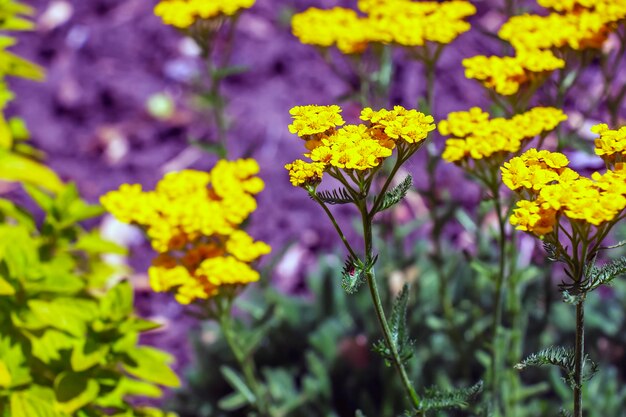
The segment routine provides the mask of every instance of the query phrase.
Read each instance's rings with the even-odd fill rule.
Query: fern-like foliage
[[[462,408],[467,407],[482,391],[484,382],[480,381],[470,387],[450,390],[445,391],[437,388],[429,388],[422,397],[420,413],[426,411],[447,409],[456,408]]]
[[[558,248],[557,246],[552,243],[548,242],[543,242],[543,246],[545,251],[546,251],[548,260],[552,262],[559,262],[566,263],[567,259],[565,257]]]
[[[397,351],[402,362],[404,363],[410,359],[413,355],[413,351],[412,347],[413,343],[410,339],[407,330],[406,320],[409,289],[406,283],[394,302],[390,323],[391,337],[391,342]],[[373,345],[375,352],[379,353],[385,360],[389,367],[393,360],[391,351],[384,340],[380,340]]]
[[[531,366],[538,366],[551,365],[558,366],[566,372],[566,376],[564,379],[571,387],[575,387],[575,353],[574,349],[557,346],[553,346],[542,350],[534,354],[532,354],[522,361],[515,365],[515,369],[522,370]],[[598,369],[598,365],[589,359],[587,354],[583,359],[583,380],[588,381],[595,375]]]
[[[342,274],[341,287],[349,294],[353,294],[357,292],[360,287],[365,281],[365,277],[366,269],[361,261],[352,257],[348,257],[342,270]]]
[[[585,267],[582,280],[570,282],[563,282],[558,286],[563,293],[565,302],[574,304],[579,301],[579,298],[603,285],[608,285],[616,278],[621,275],[626,274],[626,257],[622,257],[614,260],[600,267],[596,266],[595,262],[595,258]]]
[[[396,204],[404,198],[412,185],[412,177],[409,174],[402,182],[392,189],[386,192],[380,205],[375,211],[379,212],[383,211],[391,207]]]
[[[334,205],[348,204],[356,201],[351,194],[344,188],[330,190],[317,192],[316,195],[320,200],[327,204]]]
[[[573,417],[572,413],[569,411],[562,408],[561,408],[559,412],[558,417]]]

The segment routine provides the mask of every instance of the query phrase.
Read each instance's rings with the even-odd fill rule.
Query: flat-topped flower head
[[[439,123],[439,130],[442,135],[451,136],[446,142],[446,147],[442,156],[444,160],[460,164],[474,160],[479,160],[496,156],[502,157],[504,155],[518,152],[522,147],[523,143],[539,135],[544,134],[554,129],[558,124],[568,118],[561,110],[547,107],[536,107],[522,114],[516,115],[509,119],[499,118],[490,119],[487,113],[478,108],[473,108],[468,111],[454,112],[449,114],[447,119]]]
[[[316,135],[320,135],[329,133],[339,126],[342,126],[345,122],[341,115],[342,109],[336,105],[323,106],[313,105],[308,105],[304,106],[296,106],[291,109],[290,113],[293,119],[293,123],[288,126],[290,133],[297,134],[300,138],[310,139]]]
[[[415,151],[425,139],[429,132],[435,129],[432,116],[426,115],[415,110],[410,110],[397,106],[390,110],[383,109],[376,111],[370,108],[363,109],[361,119],[367,123],[340,126],[345,122],[339,115],[341,109],[337,106],[296,106],[291,112],[294,121],[289,130],[308,140],[306,148],[310,151],[304,155],[312,161],[297,160],[285,166],[289,173],[291,183],[295,186],[316,186],[320,182],[324,172],[333,169],[364,172],[380,166],[383,160],[391,155],[398,146],[411,152]]]
[[[154,13],[161,18],[165,24],[174,26],[183,29],[189,28],[198,20],[207,20],[222,16],[231,16],[243,9],[251,8],[254,4],[255,0],[162,0],[155,6]]]
[[[158,292],[172,291],[179,302],[186,304],[198,299],[207,299],[219,293],[222,285],[239,285],[258,280],[258,274],[247,264],[270,252],[270,247],[262,242],[256,242],[239,227],[257,207],[254,195],[263,190],[264,182],[256,176],[260,170],[257,162],[251,159],[242,159],[235,161],[220,160],[210,172],[187,170],[166,174],[152,191],[143,191],[141,186],[124,184],[118,190],[108,193],[101,198],[102,205],[120,221],[140,226],[145,232],[155,250],[160,253],[149,270],[150,280],[153,289]],[[220,271],[226,275],[218,275]]]
[[[337,47],[344,54],[362,54],[371,43],[392,44],[411,47],[422,46],[429,42],[448,44],[461,34],[469,30],[471,25],[464,19],[476,13],[476,9],[469,1],[457,0],[443,2],[402,0],[367,0],[358,2],[358,6],[363,15],[358,14],[355,10],[339,7],[328,9],[311,8],[295,15],[292,20],[292,32],[303,43],[327,48],[333,46]]]
[[[626,126],[613,130],[609,129],[608,125],[604,124],[599,124],[592,127],[591,131],[599,135],[599,136],[595,141],[595,154],[603,158],[608,163],[613,165],[613,164],[626,161]]]
[[[511,57],[487,56],[478,55],[471,58],[464,59],[462,63],[465,68],[465,77],[480,81],[487,88],[492,89],[499,94],[507,96],[517,93],[522,86],[534,80],[542,78],[548,75],[553,71],[564,67],[565,63],[562,59],[558,58],[549,51],[531,50],[533,51],[518,51],[516,56]]]
[[[617,219],[626,207],[626,169],[610,170],[603,174],[594,173],[591,178],[584,177],[567,167],[569,162],[566,156],[560,153],[531,149],[519,157],[513,158],[502,167],[502,178],[505,185],[510,189],[521,193],[526,198],[518,202],[510,221],[519,230],[527,231],[539,236],[551,233],[558,223],[566,219],[570,221],[586,223],[597,227]]]

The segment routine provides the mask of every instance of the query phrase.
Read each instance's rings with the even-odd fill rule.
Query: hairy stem
[[[500,336],[500,326],[502,319],[502,311],[503,289],[505,283],[506,255],[506,242],[505,215],[502,211],[502,207],[500,199],[499,185],[495,183],[492,188],[494,200],[494,204],[498,221],[499,231],[498,241],[499,249],[499,263],[498,274],[496,280],[496,284],[493,321],[492,326],[492,356],[491,364],[493,404],[494,409],[499,409],[499,398],[500,361],[500,357],[498,347]]]
[[[576,334],[575,357],[575,372],[574,379],[575,377],[574,396],[574,417],[582,417],[583,415],[582,403],[583,389],[583,384],[582,380],[583,372],[584,348],[584,296],[576,305]]]

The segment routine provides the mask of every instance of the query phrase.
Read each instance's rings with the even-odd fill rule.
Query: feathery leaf
[[[386,192],[383,198],[382,202],[376,211],[380,212],[385,210],[396,204],[404,198],[412,185],[412,179],[411,175],[407,175],[407,176],[402,182],[392,189]]]

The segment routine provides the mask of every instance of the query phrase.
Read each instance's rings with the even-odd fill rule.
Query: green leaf
[[[467,407],[469,402],[475,399],[478,394],[482,391],[484,382],[480,381],[472,386],[467,388],[445,391],[435,388],[428,390],[422,398],[421,405],[421,411],[437,410],[453,408],[462,408]]]
[[[13,344],[11,340],[7,337],[0,338],[0,359],[4,364],[8,373],[10,374],[10,383],[9,387],[13,388],[28,384],[32,381],[30,369],[26,364],[26,358],[20,344]]]
[[[249,404],[255,404],[256,398],[254,394],[251,390],[246,384],[240,374],[230,367],[223,364],[220,368],[221,373],[227,381],[233,388],[237,392],[244,396],[246,400]]]
[[[41,387],[36,386],[26,391],[18,391],[11,394],[10,399],[10,417],[66,417],[67,415],[54,409],[54,391]]]
[[[127,317],[133,313],[133,290],[131,284],[127,281],[122,281],[109,290],[106,294],[100,301],[100,309],[101,313],[104,317],[109,318],[114,321],[119,321]]]
[[[74,250],[84,251],[89,254],[112,254],[127,255],[127,249],[115,243],[101,237],[101,236],[97,230],[90,233],[80,235],[73,247]]]
[[[515,369],[522,370],[532,366],[538,366],[551,365],[559,367],[566,372],[565,380],[572,388],[576,385],[575,380],[575,353],[574,349],[557,346],[553,346],[542,350],[529,356],[519,363],[515,365]],[[598,365],[589,359],[588,354],[583,357],[583,380],[588,381],[597,373]]]
[[[23,187],[26,192],[42,210],[46,213],[51,213],[53,209],[54,204],[54,200],[52,196],[48,193],[40,189],[33,185],[28,184],[24,184]]]
[[[218,407],[223,410],[228,411],[234,411],[240,409],[245,406],[248,405],[248,401],[244,395],[239,392],[235,392],[220,399],[218,403]]]
[[[342,274],[341,287],[349,294],[353,294],[357,292],[361,286],[365,283],[366,279],[365,280],[366,269],[360,260],[353,259],[351,256],[346,261],[342,270]]]
[[[0,360],[0,388],[8,388],[11,386],[12,378],[11,374],[9,371],[8,367],[4,361]]]
[[[26,228],[30,232],[36,231],[36,225],[33,217],[28,211],[21,207],[8,200],[4,199],[0,199],[0,212],[6,216],[15,220],[22,226]]]
[[[15,290],[13,286],[6,280],[1,276],[0,277],[0,296],[10,296],[15,294]]]
[[[347,204],[355,202],[355,200],[349,192],[344,188],[335,189],[326,191],[321,191],[316,193],[317,198],[323,202],[327,204],[334,205],[338,205]],[[360,199],[364,197],[361,195]]]
[[[35,300],[28,301],[28,305],[30,309],[37,318],[51,327],[65,331],[77,337],[83,337],[87,329],[88,322],[96,318],[98,311],[98,306],[94,301],[83,299],[60,297],[51,301]]]
[[[405,197],[412,185],[412,177],[409,174],[402,182],[392,189],[386,192],[380,205],[375,212],[380,212],[385,210],[391,207],[401,201]]]
[[[59,407],[62,411],[70,414],[87,405],[93,402],[98,396],[100,388],[97,381],[89,378],[85,373],[75,373],[63,372],[56,378],[54,386],[57,400]]]
[[[394,302],[390,323],[391,337],[392,346],[388,346],[385,340],[380,340],[373,344],[373,350],[384,358],[387,366],[391,366],[394,361],[394,356],[391,347],[394,347],[400,358],[403,363],[409,360],[413,355],[413,351],[412,347],[413,343],[409,338],[407,331],[406,319],[408,298],[408,286],[406,283]]]
[[[34,186],[41,187],[52,192],[59,192],[64,187],[63,183],[56,174],[56,173],[41,163],[32,160],[5,150],[0,150],[0,179],[7,181],[18,182]]]
[[[219,80],[230,76],[244,73],[248,71],[248,66],[228,66],[226,67],[220,68],[214,71],[212,75],[214,79]]]
[[[29,333],[25,333],[31,342],[32,350],[32,355],[47,364],[55,360],[61,360],[61,350],[71,350],[76,343],[76,339],[63,332],[53,329],[49,329],[44,332],[42,336],[37,336]]]
[[[106,362],[106,356],[109,352],[110,347],[105,344],[101,344],[91,339],[85,339],[87,340],[82,340],[76,345],[72,351],[70,362],[73,370],[77,372],[81,372],[99,364],[102,364]]]
[[[157,349],[145,346],[140,346],[126,352],[127,358],[124,359],[123,368],[130,374],[145,381],[152,382],[165,386],[174,387],[178,387],[180,382],[177,376],[168,365],[173,359],[170,355]]]

